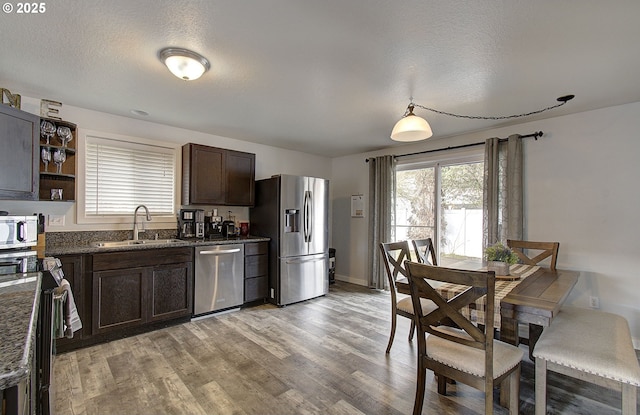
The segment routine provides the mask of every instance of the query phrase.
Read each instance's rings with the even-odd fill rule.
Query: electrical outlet
[[[48,223],[47,221],[48,226],[64,226],[65,224],[65,216],[63,215],[57,215],[52,214],[48,215]]]
[[[599,298],[595,296],[591,296],[590,299],[590,307],[594,309],[599,309],[600,307],[600,305]]]

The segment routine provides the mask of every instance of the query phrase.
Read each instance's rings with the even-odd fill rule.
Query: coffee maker
[[[209,215],[205,216],[205,238],[213,239],[222,237],[222,217],[217,215],[217,209],[214,209]]]
[[[182,239],[197,238],[204,238],[205,234],[205,224],[204,209],[181,209],[178,216],[178,238]]]

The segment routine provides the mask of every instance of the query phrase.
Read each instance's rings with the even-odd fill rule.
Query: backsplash
[[[67,232],[46,232],[46,245],[47,249],[56,248],[61,248],[88,245],[92,242],[99,241],[115,241],[132,239],[132,230],[112,230],[110,231],[89,231]],[[169,239],[176,238],[176,228],[172,229],[154,229],[145,231],[140,233],[140,239],[154,239],[158,235],[157,239]]]

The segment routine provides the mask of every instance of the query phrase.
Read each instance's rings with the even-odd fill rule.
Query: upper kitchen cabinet
[[[190,143],[183,146],[182,169],[182,205],[195,205],[199,204],[210,205],[253,206],[254,202],[255,172],[255,154],[236,151]]]
[[[0,105],[0,199],[23,200],[34,200],[38,198],[39,181],[38,171],[40,120],[38,116],[1,104]]]
[[[226,205],[245,206],[254,206],[255,177],[255,154],[236,151],[227,150],[226,155]]]

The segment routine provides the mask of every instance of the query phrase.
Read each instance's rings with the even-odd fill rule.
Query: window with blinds
[[[85,164],[84,213],[86,217],[131,215],[138,205],[144,204],[153,215],[173,215],[175,211],[175,178],[176,152],[174,148],[92,136],[87,135],[86,140]]]

